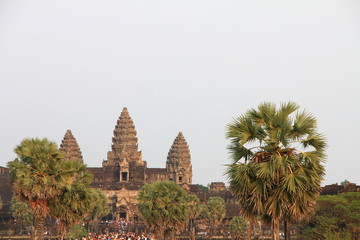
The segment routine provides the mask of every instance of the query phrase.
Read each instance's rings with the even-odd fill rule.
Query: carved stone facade
[[[111,149],[107,155],[107,160],[103,160],[101,168],[88,168],[90,172],[94,175],[93,187],[101,189],[106,195],[111,203],[112,215],[110,218],[115,219],[123,218],[129,220],[134,220],[138,218],[137,203],[137,195],[140,188],[146,183],[150,183],[160,181],[173,181],[179,184],[187,185],[192,183],[192,168],[189,148],[183,134],[180,132],[174,141],[170,149],[166,163],[166,168],[147,168],[147,162],[142,160],[142,155],[138,148],[138,141],[134,123],[129,114],[127,108],[123,108],[114,130],[113,135]]]
[[[112,208],[111,214],[113,219],[118,219],[137,220],[138,218],[138,211],[137,207],[138,201],[137,197],[138,195],[138,190],[129,190],[125,188],[123,188],[119,190],[103,190],[103,192],[107,197],[109,200],[110,205],[111,203],[111,210]]]

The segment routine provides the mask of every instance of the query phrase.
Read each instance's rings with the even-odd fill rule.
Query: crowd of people
[[[119,219],[121,220],[117,221],[112,220],[107,222],[107,224],[108,224],[113,228],[115,228],[118,232],[127,231],[130,227],[131,225],[132,227],[133,223],[132,221],[127,221],[124,219]]]
[[[152,236],[141,234],[140,235],[133,233],[126,233],[110,232],[112,233],[103,234],[89,233],[88,237],[84,237],[80,240],[155,240],[154,236],[150,235]]]
[[[150,235],[141,234],[137,234],[133,232],[131,232],[131,227],[134,223],[131,221],[127,221],[127,220],[122,218],[122,219],[116,221],[114,220],[107,221],[101,223],[106,224],[107,228],[107,229],[115,232],[110,232],[105,234],[91,233],[86,237],[84,237],[80,240],[155,240],[154,236]]]

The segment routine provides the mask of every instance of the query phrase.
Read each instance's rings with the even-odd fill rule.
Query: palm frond
[[[316,132],[317,124],[316,118],[309,113],[305,110],[297,113],[294,121],[292,135],[296,138],[298,139],[304,136],[309,135],[310,135]]]
[[[327,146],[327,142],[323,134],[315,134],[313,135],[309,135],[305,140],[301,141],[302,144],[304,148],[306,148],[310,146],[315,148],[317,152],[322,154],[326,148]]]

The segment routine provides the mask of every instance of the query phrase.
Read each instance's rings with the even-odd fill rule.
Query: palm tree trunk
[[[33,226],[31,226],[30,239],[33,240],[37,240],[38,238],[36,228]]]
[[[262,223],[259,219],[259,221],[257,221],[257,225],[258,231],[257,232],[258,238],[257,239],[261,240],[262,238]]]
[[[195,240],[195,227],[191,227],[190,230],[190,240]]]
[[[36,228],[35,239],[40,240],[44,240],[45,225],[46,217],[41,215],[39,215],[38,217],[37,215],[36,222]]]
[[[291,225],[289,221],[285,219],[284,222],[284,232],[285,240],[291,240],[291,236],[290,229]]]
[[[23,225],[23,221],[21,220],[19,220],[19,227],[20,225],[19,231],[19,235],[22,235],[23,233],[23,227],[24,229]]]
[[[277,240],[281,239],[279,237],[279,219],[274,219],[272,223],[273,239],[273,240]]]
[[[209,236],[209,240],[211,240],[213,237],[214,229],[212,228],[214,228],[213,224],[210,224]]]
[[[163,240],[167,240],[168,235],[167,231],[164,230],[163,233]]]
[[[251,236],[253,224],[253,221],[249,221],[248,224],[249,222],[248,227],[246,233],[246,240],[251,240]]]
[[[58,232],[58,236],[60,236],[60,240],[63,240],[65,235],[65,226],[63,222],[61,220],[59,225]]]

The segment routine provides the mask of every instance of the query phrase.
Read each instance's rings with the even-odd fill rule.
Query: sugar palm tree
[[[18,155],[16,159],[8,163],[8,165],[10,172],[10,178],[14,194],[22,201],[26,202],[33,213],[36,221],[35,231],[33,239],[44,240],[45,220],[49,213],[49,207],[48,203],[49,199],[53,198],[60,195],[66,183],[63,180],[64,174],[68,174],[61,169],[61,163],[63,160],[63,155],[59,150],[58,146],[54,143],[45,138],[43,139],[36,138],[34,139],[24,139],[15,149],[15,153]]]
[[[94,227],[95,223],[95,221],[99,220],[100,218],[107,215],[110,211],[110,209],[108,205],[108,200],[104,193],[100,190],[91,188],[91,192],[90,194],[92,201],[91,199],[91,204],[89,208],[89,212],[86,218],[86,221],[91,224],[91,230],[92,232],[97,231]]]
[[[305,218],[313,209],[320,191],[320,184],[325,173],[323,164],[325,157],[326,140],[323,135],[317,132],[317,123],[315,118],[305,111],[298,111],[299,107],[296,103],[282,103],[279,109],[272,103],[259,104],[258,109],[251,109],[241,116],[233,120],[227,127],[226,137],[230,140],[229,150],[233,163],[228,166],[227,175],[230,181],[230,188],[242,206],[242,214],[250,219],[258,215],[271,224],[273,231],[273,240],[279,239],[279,220],[296,221]]]
[[[193,240],[195,239],[195,220],[202,212],[204,208],[204,204],[200,204],[200,199],[195,195],[187,195],[186,200],[187,203],[189,207],[189,216],[190,234],[190,239]]]
[[[139,211],[148,227],[162,240],[169,238],[173,234],[174,230],[177,230],[184,226],[189,216],[189,208],[186,201],[186,192],[173,182],[156,182],[154,183],[144,185],[140,190],[138,198],[139,202],[138,207]]]
[[[224,199],[220,197],[210,197],[207,202],[204,209],[204,216],[205,216],[209,223],[211,237],[215,232],[215,230],[219,225],[222,221],[226,214],[226,205]]]
[[[55,198],[51,198],[49,201],[50,213],[54,218],[58,220],[59,224],[58,233],[61,239],[63,239],[69,229],[79,222],[79,221],[84,220],[87,215],[88,214],[93,201],[92,190],[90,187],[90,185],[92,178],[91,174],[86,170],[86,165],[78,161],[68,160],[62,162],[62,169],[63,169],[70,173],[75,173],[73,174],[68,174],[63,176],[63,180],[68,183],[63,187],[61,195]]]

